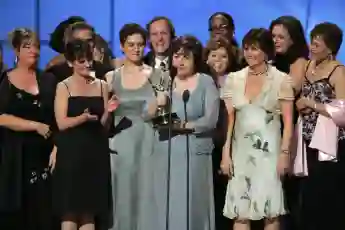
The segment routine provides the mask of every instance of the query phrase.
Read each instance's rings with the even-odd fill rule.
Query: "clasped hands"
[[[296,105],[297,109],[302,113],[304,113],[306,114],[311,112],[313,107],[315,107],[315,101],[306,97],[301,97],[301,98],[297,100]]]

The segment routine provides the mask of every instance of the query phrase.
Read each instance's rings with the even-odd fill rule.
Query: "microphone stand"
[[[189,139],[189,135],[190,134],[186,133],[186,172],[186,183],[187,187],[186,202],[186,211],[187,209],[186,218],[186,222],[187,228],[185,229],[189,230],[190,226],[189,221],[190,223],[190,207],[189,199],[190,185],[190,162]],[[188,121],[187,114],[187,101],[184,101],[184,105],[185,125]]]
[[[166,208],[166,230],[169,230],[170,226],[169,226],[170,206],[170,185],[171,165],[171,161],[172,139],[172,101],[173,92],[172,94],[173,88],[173,81],[171,78],[169,86],[169,104],[168,109],[169,113],[168,122],[168,155],[167,174],[167,182],[166,201],[167,201]]]

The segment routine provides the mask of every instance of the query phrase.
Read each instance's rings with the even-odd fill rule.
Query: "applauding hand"
[[[86,120],[87,121],[96,121],[98,120],[98,116],[96,115],[92,115],[89,111],[89,109],[85,109],[83,114],[82,115]]]
[[[110,113],[114,111],[118,108],[119,104],[119,101],[116,95],[114,95],[109,99],[108,104],[108,112]]]

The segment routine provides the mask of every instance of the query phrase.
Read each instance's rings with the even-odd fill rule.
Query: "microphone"
[[[189,136],[187,132],[186,137],[186,189],[187,187],[186,196],[186,222],[187,228],[185,229],[189,230],[190,228],[190,223],[189,225],[190,219],[190,203],[189,199],[190,187],[190,160],[189,141]],[[189,90],[185,90],[182,95],[182,97],[184,104],[184,113],[185,117],[184,122],[184,128],[188,121],[187,114],[187,104],[190,98],[190,92]]]
[[[184,112],[185,117],[184,119],[186,124],[188,122],[187,113],[187,104],[189,100],[190,96],[190,92],[189,90],[185,90],[182,95],[182,97],[184,104]]]
[[[166,224],[166,230],[170,230],[170,185],[171,165],[171,160],[172,140],[172,109],[173,85],[173,81],[174,80],[170,79],[168,88],[169,90],[169,102],[168,106],[169,106],[168,112],[169,110],[168,127],[168,155],[167,174],[167,184],[166,201],[167,199],[166,208],[166,221],[165,226]]]
[[[184,91],[182,95],[183,101],[185,104],[189,101],[190,96],[190,92],[188,89]]]

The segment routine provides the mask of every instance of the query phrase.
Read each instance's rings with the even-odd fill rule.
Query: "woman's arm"
[[[232,100],[234,92],[234,82],[233,82],[235,77],[234,74],[231,74],[226,77],[224,85],[222,89],[221,90],[221,98],[224,100],[228,115],[228,121],[227,133],[225,143],[223,147],[223,149],[230,150],[231,144],[234,125],[236,113],[235,115],[235,109],[233,105],[233,101]],[[221,157],[230,157],[229,152],[230,151],[223,151],[223,152],[223,156]],[[224,155],[224,154],[228,154],[226,155]]]
[[[25,119],[9,114],[7,114],[8,103],[10,91],[9,90],[10,85],[8,81],[7,76],[5,76],[2,80],[0,86],[0,96],[1,94],[0,101],[0,126],[16,131],[36,131],[38,130],[41,123]]]
[[[281,146],[281,150],[284,151],[288,151],[289,149],[292,136],[293,132],[293,101],[291,100],[280,100],[281,111],[282,113],[282,118],[284,126],[282,139]]]
[[[80,115],[75,117],[67,117],[68,106],[68,102],[69,94],[67,89],[63,82],[60,82],[57,86],[55,100],[55,114],[57,125],[60,131],[61,130],[65,130],[79,125],[87,121],[88,117],[83,114]]]
[[[231,98],[224,98],[225,103],[228,114],[228,122],[227,133],[225,143],[223,148],[228,149],[232,148],[231,147],[231,144],[233,131],[235,119],[235,110],[233,106]],[[231,157],[231,156],[227,154],[227,151],[223,151],[222,158],[224,159],[227,157]],[[228,155],[225,155],[226,154]]]
[[[34,121],[23,119],[19,117],[14,116],[9,114],[4,113],[0,115],[0,126],[5,127],[12,130],[17,131],[24,131],[22,132],[29,131],[36,131],[38,130],[41,123]]]
[[[300,91],[305,77],[307,60],[303,58],[298,58],[295,62],[290,65],[290,70],[289,74],[292,78],[293,82],[293,87],[295,91],[295,94],[298,94]]]
[[[102,87],[104,106],[104,112],[101,119],[101,123],[104,127],[106,125],[110,114],[108,111],[108,107],[109,95],[108,85],[105,81],[101,81],[101,86],[99,87]]]
[[[110,72],[106,73],[105,78],[105,80],[107,84],[108,88],[108,92],[112,92],[113,90],[113,85],[114,75],[114,71],[108,71]]]
[[[210,130],[215,128],[218,120],[219,112],[219,107],[220,103],[219,99],[219,92],[212,78],[207,76],[206,81],[205,87],[206,91],[205,98],[204,107],[205,115],[196,120],[189,122],[186,124],[186,128],[191,128],[195,130],[198,133]]]
[[[290,144],[291,139],[293,131],[293,115],[294,97],[294,93],[293,88],[294,82],[292,78],[288,75],[284,75],[283,78],[284,78],[281,83],[278,95],[278,97],[280,105],[284,127],[281,145],[281,150],[287,153],[289,152]]]

